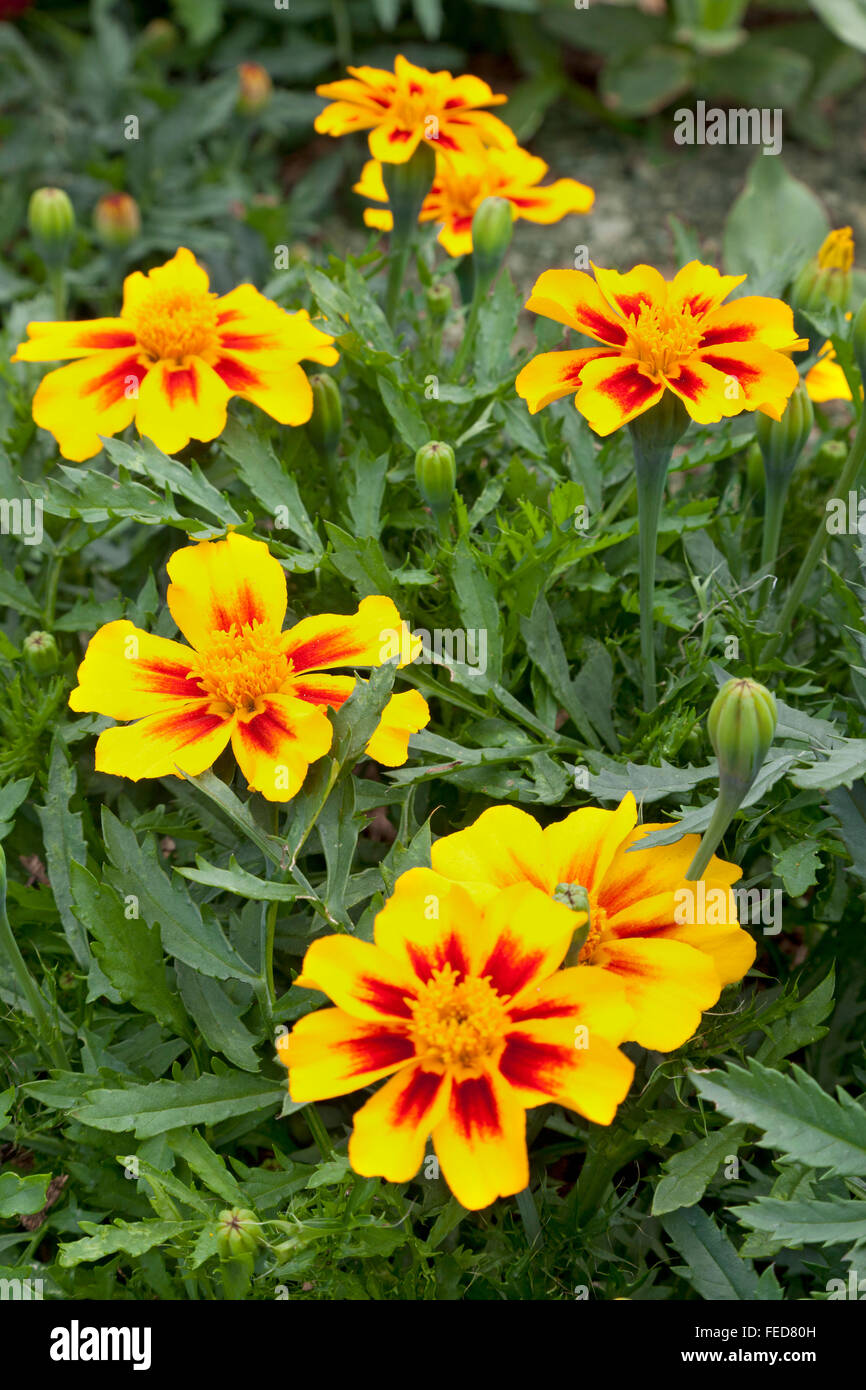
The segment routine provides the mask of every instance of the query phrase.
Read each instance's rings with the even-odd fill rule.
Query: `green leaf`
[[[529,617],[520,619],[521,630],[528,653],[581,733],[594,746],[598,745],[586,711],[578,696],[570,671],[562,641],[552,612],[543,593],[539,592]]]
[[[811,7],[820,17],[828,27],[842,42],[866,53],[866,0],[809,0]]]
[[[661,1221],[674,1246],[686,1262],[687,1268],[681,1271],[703,1299],[714,1301],[725,1300],[749,1301],[759,1299],[761,1295],[758,1279],[751,1261],[742,1258],[737,1252],[727,1235],[717,1227],[712,1218],[698,1206],[667,1213]]]
[[[76,776],[60,738],[54,738],[51,750],[46,805],[35,807],[41,824],[46,857],[46,866],[53,896],[59,912],[64,932],[78,964],[85,969],[89,969],[90,951],[85,933],[73,910],[70,874],[73,866],[87,863],[81,813],[69,811],[69,802],[76,789]]]
[[[418,403],[408,387],[396,383],[381,373],[378,379],[379,387],[383,402],[396,427],[400,437],[413,454],[431,439],[431,427],[425,421]]]
[[[780,1150],[790,1160],[804,1163],[814,1168],[827,1168],[830,1175],[866,1176],[866,1111],[846,1093],[840,1090],[838,1101],[826,1093],[813,1078],[796,1065],[788,1076],[770,1069],[750,1058],[745,1069],[729,1063],[726,1072],[714,1070],[707,1073],[689,1072],[699,1093],[732,1119],[755,1126],[763,1131],[762,1145]]]
[[[467,540],[461,537],[455,548],[453,560],[453,574],[454,588],[461,619],[465,627],[485,636],[486,649],[487,683],[500,681],[502,671],[501,620],[499,602],[494,588]],[[480,656],[480,634],[475,643],[476,658]],[[476,665],[472,670],[479,670],[479,689],[483,683],[480,674],[480,667]]]
[[[745,293],[779,294],[800,266],[819,248],[830,227],[821,203],[804,184],[788,175],[780,156],[767,157],[760,151],[752,163],[744,189],[732,206],[724,230],[724,263],[728,273],[749,275]]]
[[[140,1256],[157,1246],[168,1243],[177,1236],[193,1228],[192,1222],[150,1220],[130,1223],[119,1220],[111,1224],[97,1227],[91,1222],[80,1222],[81,1229],[93,1229],[95,1234],[59,1247],[59,1264],[66,1269],[85,1262],[89,1263],[117,1253]]]
[[[21,1176],[12,1169],[0,1173],[0,1219],[7,1219],[23,1215],[33,1215],[41,1211],[45,1204],[48,1185],[51,1179],[50,1174]]]
[[[136,1137],[144,1139],[187,1125],[212,1125],[220,1121],[264,1111],[277,1111],[286,1093],[285,1084],[237,1071],[227,1071],[218,1075],[206,1074],[191,1081],[160,1081],[118,1089],[103,1088],[89,1091],[83,1102],[75,1107],[72,1113],[80,1123],[111,1132],[134,1131]]]
[[[770,1232],[776,1241],[794,1247],[809,1243],[825,1245],[866,1240],[866,1200],[837,1198],[794,1201],[777,1199],[770,1197],[760,1197],[748,1205],[734,1206],[731,1210],[743,1224],[757,1231]]]
[[[25,800],[33,780],[31,776],[9,782],[0,788],[0,841],[4,838],[13,827],[16,813],[19,807]]]
[[[76,862],[70,866],[71,889],[75,913],[94,941],[94,954],[108,979],[121,996],[181,1036],[188,1035],[188,1020],[167,980],[159,926],[149,927],[142,918],[127,917],[125,903],[109,884],[99,884],[89,871]]]
[[[210,1190],[232,1205],[241,1206],[246,1205],[243,1191],[228,1169],[224,1158],[215,1152],[199,1132],[183,1129],[168,1135],[167,1141],[170,1148],[186,1161],[191,1170],[205,1183]]]
[[[125,900],[131,896],[137,897],[140,914],[150,926],[160,925],[163,948],[180,960],[207,975],[222,979],[235,978],[252,982],[258,978],[226,939],[215,919],[206,919],[180,883],[172,883],[162,870],[153,838],[149,836],[142,849],[132,830],[122,825],[108,809],[103,808],[103,832],[108,853],[114,867],[106,877]]]
[[[735,1157],[744,1135],[744,1127],[739,1125],[727,1125],[702,1138],[686,1149],[675,1154],[662,1165],[663,1176],[656,1187],[653,1199],[652,1214],[658,1216],[681,1208],[694,1206],[703,1196],[710,1181],[717,1175],[730,1158]]]
[[[262,879],[243,869],[232,854],[227,870],[219,867],[196,855],[196,869],[176,866],[175,872],[192,881],[223,890],[255,901],[293,901],[303,893],[299,885]]]
[[[178,985],[185,1006],[209,1048],[226,1056],[229,1061],[243,1070],[253,1073],[259,1073],[260,1063],[254,1049],[258,1040],[241,1021],[240,1015],[244,1010],[235,1005],[217,980],[200,974],[180,962],[177,966]]]
[[[817,850],[818,841],[806,839],[796,841],[774,857],[774,869],[783,882],[786,893],[792,897],[799,897],[811,886],[817,883],[817,877],[821,867],[821,860]]]

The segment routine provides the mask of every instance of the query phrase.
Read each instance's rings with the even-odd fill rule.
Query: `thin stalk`
[[[403,241],[395,241],[389,263],[388,276],[385,300],[385,314],[390,325],[394,327],[403,282],[408,264],[411,246],[409,238]]]
[[[485,296],[485,291],[477,281],[474,288],[469,311],[465,324],[463,337],[454,360],[454,372],[455,378],[459,379],[463,369],[470,348],[473,344],[477,328],[480,312]]]
[[[55,316],[58,321],[64,320],[66,315],[67,297],[64,267],[61,265],[50,269],[48,276],[53,299]]]
[[[778,555],[784,512],[792,474],[790,471],[780,473],[767,471],[761,556],[761,568],[775,567]]]
[[[826,524],[827,511],[825,506],[821,520],[795,578],[775,626],[775,631],[762,652],[762,662],[768,661],[775,653],[783,639],[791,632],[794,619],[814,570],[827,546],[829,535]],[[866,409],[861,414],[846,463],[830,497],[846,496],[854,485],[866,458]]]
[[[656,701],[656,679],[654,606],[657,538],[670,454],[670,450],[641,449],[636,442],[635,451],[639,529],[639,569],[640,637],[643,683],[643,702],[645,711],[652,709]]]
[[[333,1157],[334,1149],[327,1131],[314,1103],[310,1103],[305,1109],[305,1117],[313,1138],[322,1158],[327,1159]]]
[[[742,799],[720,795],[715,804],[709,824],[703,835],[695,855],[685,875],[686,880],[695,881],[700,880],[720,843]]]
[[[39,1044],[50,1060],[51,1065],[62,1070],[68,1070],[69,1064],[62,1042],[58,1023],[51,1018],[46,1002],[31,975],[20,951],[6,913],[6,864],[4,852],[0,846],[0,947],[8,960],[22,995],[26,1001],[37,1028]]]
[[[531,1249],[542,1242],[542,1229],[537,1210],[530,1188],[527,1187],[516,1194],[516,1202],[528,1244]]]

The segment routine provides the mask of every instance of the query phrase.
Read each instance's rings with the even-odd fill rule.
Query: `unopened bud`
[[[255,1213],[251,1209],[234,1208],[221,1211],[218,1218],[217,1249],[222,1259],[230,1259],[252,1253],[262,1242],[260,1224]]]
[[[76,227],[76,219],[72,204],[64,189],[45,187],[37,190],[31,195],[28,208],[28,224],[40,255],[47,265],[60,266],[66,259],[73,243]]]
[[[59,655],[55,639],[52,634],[37,630],[28,635],[25,639],[23,645],[23,654],[28,667],[35,673],[41,675],[51,674],[58,666]]]
[[[814,424],[814,410],[806,387],[801,379],[792,395],[779,421],[759,412],[756,422],[756,436],[768,474],[790,474],[807,442]]]
[[[830,232],[816,255],[810,259],[795,278],[790,294],[790,302],[795,309],[806,313],[818,311],[833,304],[844,310],[847,306],[851,290],[851,274],[854,257],[854,245],[851,227],[845,227]]]
[[[507,199],[496,197],[487,197],[479,204],[472,221],[473,268],[476,279],[483,287],[491,283],[503,260],[512,238],[513,231],[514,209]]]
[[[429,315],[433,318],[439,320],[446,318],[452,306],[452,296],[450,288],[442,281],[438,281],[426,291],[426,302]]]
[[[840,475],[848,454],[848,447],[842,440],[832,439],[823,442],[810,461],[810,470],[822,477],[835,479]]]
[[[309,437],[317,452],[324,458],[332,457],[336,453],[341,435],[343,422],[341,396],[337,383],[333,377],[323,374],[316,374],[310,380],[313,396],[313,413],[307,425]]]
[[[140,234],[141,220],[137,202],[127,193],[119,192],[105,195],[98,200],[93,212],[93,226],[98,237],[104,246],[111,248],[125,248]]]
[[[141,35],[139,42],[140,50],[156,57],[164,56],[171,52],[177,45],[179,34],[176,26],[170,20],[163,18],[155,18],[146,25]]]
[[[266,107],[272,96],[272,81],[266,69],[259,64],[250,62],[243,62],[238,67],[239,90],[237,108],[243,115],[254,115]]]
[[[771,692],[762,685],[748,678],[728,680],[720,689],[711,707],[707,721],[708,733],[718,761],[721,797],[740,803],[753,783],[767,755],[774,737],[777,721],[776,702]]]
[[[853,319],[851,335],[851,344],[856,363],[861,375],[862,380],[866,383],[866,300],[864,300]]]
[[[415,459],[415,476],[422,498],[435,515],[443,515],[448,511],[456,484],[456,462],[454,450],[449,444],[439,441],[430,441],[418,450]]]

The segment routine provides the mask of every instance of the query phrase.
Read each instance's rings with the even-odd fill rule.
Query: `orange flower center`
[[[426,117],[432,114],[430,98],[423,92],[416,93],[402,92],[398,91],[394,96],[393,101],[389,114],[403,129],[414,130],[418,127],[423,125]]]
[[[197,674],[201,683],[213,697],[240,712],[257,712],[259,697],[279,692],[291,673],[293,663],[279,649],[280,635],[271,624],[257,622],[245,625],[239,630],[233,625],[229,631],[215,634],[207,648],[199,653]]]
[[[578,965],[590,964],[596,949],[607,932],[607,915],[604,909],[593,905],[590,911],[590,921],[589,932],[579,954]]]
[[[136,308],[132,316],[132,327],[140,346],[151,359],[181,362],[188,356],[203,356],[218,345],[216,294],[173,287],[169,289],[153,288]]]
[[[413,1022],[410,1030],[419,1060],[428,1067],[454,1070],[462,1076],[479,1074],[488,1060],[502,1048],[507,1022],[507,1014],[503,1002],[487,978],[459,978],[450,965],[435,972],[413,1005]]]
[[[678,362],[690,355],[699,344],[703,331],[703,320],[695,318],[690,307],[684,304],[670,306],[645,303],[629,329],[630,353],[656,374],[668,371]]]

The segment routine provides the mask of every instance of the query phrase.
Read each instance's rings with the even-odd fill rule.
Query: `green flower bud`
[[[851,273],[854,256],[854,245],[851,228],[845,227],[830,232],[816,255],[806,263],[796,277],[790,290],[789,301],[795,309],[806,313],[818,311],[831,305],[835,305],[844,310],[847,306],[851,290]]]
[[[435,173],[435,154],[428,141],[422,140],[409,160],[402,163],[382,163],[382,175],[388,197],[389,207],[394,219],[394,238],[403,243],[413,234],[425,199],[430,191]]]
[[[491,283],[501,264],[512,239],[514,214],[513,206],[507,199],[496,197],[487,197],[479,204],[472,221],[473,264],[476,281],[485,287]]]
[[[255,1213],[249,1209],[234,1208],[221,1211],[218,1218],[217,1249],[221,1259],[232,1259],[253,1253],[262,1242],[260,1224]]]
[[[780,420],[776,421],[764,414],[757,414],[756,435],[767,473],[788,474],[792,471],[808,439],[814,424],[814,412],[812,403],[802,379],[792,394]]]
[[[430,441],[417,451],[415,462],[415,477],[423,500],[437,516],[444,515],[449,510],[456,483],[456,462],[453,447],[441,441]]]
[[[36,190],[31,196],[28,208],[28,225],[40,256],[47,265],[60,266],[66,259],[73,243],[76,227],[76,220],[72,203],[64,190],[46,187]]]
[[[330,458],[336,453],[341,435],[343,422],[341,396],[337,382],[332,376],[318,374],[309,379],[313,394],[313,411],[307,426],[310,439],[319,455],[324,458]]]
[[[237,108],[240,113],[246,115],[255,115],[267,106],[272,97],[272,80],[266,69],[258,63],[244,62],[238,65],[239,92],[238,93]]]
[[[810,469],[820,476],[830,478],[836,478],[841,472],[848,455],[848,446],[841,440],[831,439],[823,442],[810,461]]]
[[[141,220],[138,204],[133,197],[123,191],[105,195],[98,200],[93,212],[93,226],[98,237],[104,246],[118,249],[126,247],[140,234]]]
[[[711,707],[707,722],[710,739],[718,760],[720,783],[720,799],[739,806],[754,781],[767,755],[774,737],[777,721],[776,701],[770,691],[752,679],[734,679],[728,681],[720,689]]]
[[[426,300],[428,312],[432,319],[442,320],[446,318],[453,304],[450,288],[442,281],[438,281],[426,291]]]
[[[37,630],[28,635],[23,644],[23,654],[28,667],[35,673],[41,675],[51,674],[57,668],[59,657],[57,646],[54,637],[49,633]]]
[[[851,343],[856,363],[863,379],[866,383],[866,300],[864,300],[853,319],[851,335]]]
[[[164,56],[171,52],[177,45],[179,34],[177,28],[170,20],[163,18],[155,18],[148,23],[142,33],[139,42],[139,50],[156,57]]]

